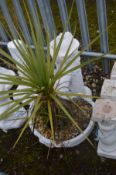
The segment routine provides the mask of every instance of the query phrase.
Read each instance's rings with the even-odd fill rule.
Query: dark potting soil
[[[92,112],[92,107],[87,101],[78,98],[78,99],[70,101],[63,99],[59,99],[65,108],[69,113],[74,121],[75,121],[76,125],[71,121],[70,120],[66,115],[58,106],[55,102],[52,102],[52,111],[53,117],[54,133],[55,141],[57,144],[63,141],[71,139],[80,134],[81,130],[80,131],[79,127],[83,130],[86,128],[90,120]],[[37,115],[35,123],[35,127],[41,134],[50,139],[53,139],[51,133],[51,129],[49,121],[47,119],[50,117],[46,116],[48,112],[47,113],[46,102],[42,107]]]

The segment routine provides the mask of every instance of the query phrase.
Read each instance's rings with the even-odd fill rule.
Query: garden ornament
[[[0,68],[0,72],[1,76],[2,76],[6,75],[7,74],[15,76],[15,73],[11,70],[1,67]],[[8,84],[1,84],[0,87],[0,91],[6,91],[11,89],[12,85]],[[6,81],[1,79],[2,80],[0,80],[1,82]],[[3,73],[4,75],[2,75]]]
[[[97,100],[94,107],[93,114],[93,120],[96,121],[97,121],[99,128],[98,132],[98,136],[99,140],[98,147],[97,151],[98,155],[108,158],[116,159],[116,77],[116,72],[115,70],[116,64],[115,62],[112,70],[111,73],[111,79],[105,79],[101,90],[101,97],[102,99]]]
[[[56,82],[55,87],[58,87],[60,91],[67,92],[79,93],[92,96],[92,92],[91,91],[88,87],[84,86],[83,78],[81,70],[81,68],[78,68],[78,69],[74,71],[69,74],[66,75]],[[65,32],[63,40],[57,57],[56,64],[56,71],[54,72],[57,72],[66,53],[71,42],[72,42],[68,55],[70,55],[69,60],[68,58],[67,63],[71,60],[77,55],[79,54],[78,47],[79,49],[79,41],[73,37],[73,35],[69,32]],[[76,60],[67,68],[70,69],[81,64],[80,60],[80,56],[78,56]],[[50,52],[52,58],[53,56],[54,44],[54,40],[50,42]],[[56,44],[57,46],[61,38],[62,34],[61,32],[56,38]],[[91,98],[85,98],[85,100],[86,100],[93,105],[93,102]],[[60,87],[59,85],[60,83]],[[63,96],[62,98],[64,98]]]
[[[21,127],[21,126],[24,122],[27,116],[27,113],[25,109],[23,108],[21,108],[21,109],[11,115],[12,116],[7,119],[0,120],[0,129],[1,129],[5,132],[7,132],[7,130]],[[12,71],[8,69],[1,67],[0,68],[0,72],[2,77],[2,74],[6,74],[15,76],[15,73]],[[12,87],[12,85],[8,84],[1,84],[0,86],[0,90],[1,92],[10,90]],[[0,104],[9,103],[11,102],[10,96],[9,98],[5,98],[4,97],[3,93],[1,96],[0,94],[0,98],[4,98],[3,100],[0,100]],[[7,110],[10,106],[12,104],[8,104],[4,106],[0,106],[0,114],[1,114]],[[2,78],[1,81],[2,83]]]
[[[108,99],[100,99],[96,101],[93,112],[93,120],[97,122],[99,127],[98,134],[99,144],[98,142],[98,147],[97,151],[98,155],[108,158],[111,158],[116,159],[116,101],[115,101]]]
[[[104,98],[108,98],[114,100],[116,100],[116,80],[110,79],[105,79],[103,85],[102,86],[101,93],[101,97]]]
[[[115,62],[112,69],[111,74],[111,76],[110,76],[112,80],[116,80],[116,62]]]
[[[24,64],[23,61],[22,57],[16,46],[16,45],[20,45],[23,49],[23,45],[21,41],[22,40],[14,40],[9,42],[8,42],[7,46],[12,57],[14,59],[18,62],[23,65]],[[18,70],[18,74],[21,76],[25,76],[20,72]]]
[[[3,118],[3,120],[0,120],[0,130],[1,128],[4,132],[8,132],[6,131],[10,129],[20,128],[25,121],[27,116],[27,113],[25,109],[23,108],[21,108],[21,109],[16,112],[15,112],[8,118],[7,119]],[[7,110],[9,107],[10,109],[11,104],[8,104],[4,106],[0,106],[0,114],[1,114]],[[7,99],[2,100],[1,99],[0,104],[12,102],[11,101],[8,97]],[[1,98],[4,96],[2,95],[0,97]]]
[[[79,41],[77,39],[73,38],[73,35],[69,32],[65,32],[63,40],[57,57],[56,64],[56,69],[58,70],[65,55],[72,40],[72,43],[68,55],[71,55],[67,61],[67,63],[75,57],[79,52],[78,50],[79,46]],[[61,90],[65,92],[70,90],[71,91],[77,93],[83,93],[85,92],[83,79],[81,71],[81,68],[77,69],[79,70],[76,70],[69,74],[64,76],[62,79],[63,85],[68,88],[67,89],[65,88],[63,89]],[[77,58],[68,69],[70,69],[76,66],[80,65],[80,57],[77,57]],[[53,57],[54,45],[54,39],[50,44],[50,51],[51,57]],[[61,32],[57,37],[56,40],[56,44],[57,46],[61,38],[62,34]],[[69,83],[66,82],[68,81]]]

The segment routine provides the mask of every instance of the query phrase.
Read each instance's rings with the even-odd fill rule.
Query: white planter
[[[30,128],[34,135],[39,138],[40,143],[44,144],[45,146],[53,148],[54,147],[60,148],[61,147],[73,147],[80,144],[82,142],[88,137],[92,130],[94,126],[94,123],[91,119],[89,123],[89,124],[85,130],[84,129],[83,133],[80,134],[74,138],[73,138],[69,140],[64,141],[59,144],[56,144],[51,141],[53,140],[48,139],[41,134],[40,134],[35,128],[33,132],[33,125],[30,124]]]
[[[45,146],[53,148],[54,147],[60,148],[61,147],[73,147],[80,144],[82,142],[87,138],[93,129],[94,125],[94,121],[90,120],[90,121],[87,127],[82,133],[75,137],[69,140],[64,141],[59,144],[53,143],[53,141],[45,137],[41,134],[40,135],[40,131],[39,133],[38,130],[34,128],[33,130],[33,124],[32,126],[31,121],[29,125],[29,126],[31,130],[36,137],[38,137],[40,143],[44,144]],[[91,99],[90,101],[86,100],[93,106],[94,106],[94,103]],[[85,90],[86,92],[86,87],[85,86]],[[90,95],[91,94],[86,94],[86,95]],[[88,93],[88,90],[87,92]]]

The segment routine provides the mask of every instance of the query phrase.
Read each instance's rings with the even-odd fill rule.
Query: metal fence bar
[[[11,17],[9,11],[7,7],[6,0],[4,0],[0,2],[0,7],[2,11],[5,18],[5,20],[6,20],[11,32],[15,37],[16,39],[17,37],[17,35],[16,30]]]
[[[52,40],[54,37],[54,32],[56,31],[53,17],[51,9],[50,2],[49,0],[37,0],[40,11],[42,18],[44,26],[47,32],[49,32],[49,34]]]
[[[77,10],[80,24],[81,34],[83,46],[86,47],[90,42],[89,32],[88,27],[87,17],[86,13],[85,4],[85,0],[76,0]],[[88,48],[85,50],[89,51],[92,49]]]
[[[21,28],[23,32],[26,39],[29,43],[30,45],[32,43],[28,28],[28,27],[25,20],[22,9],[20,5],[20,4],[19,0],[13,0],[13,3],[16,10],[16,15],[17,13],[18,20],[21,26]]]
[[[30,13],[32,17],[34,24],[36,27],[37,29],[38,27],[38,19],[37,15],[35,11],[35,4],[34,0],[27,0],[28,7],[30,11]],[[39,34],[41,33],[38,33],[37,34],[39,38],[39,35],[42,35],[44,43],[45,43],[45,41],[43,33]],[[37,31],[39,32],[39,30]]]
[[[0,36],[2,40],[8,42],[8,38],[3,27],[1,23],[0,24]]]
[[[37,18],[34,8],[34,3],[33,5],[34,1],[32,0],[27,0],[28,7],[33,18],[34,24],[35,25],[37,25]]]
[[[71,29],[70,25],[68,21],[68,14],[67,10],[66,1],[64,0],[57,0],[58,5],[61,18],[64,29],[65,27],[67,31],[71,31]]]
[[[87,47],[89,45],[90,41],[90,39],[88,25],[86,10],[85,5],[85,0],[76,0],[76,3],[78,15],[80,26],[81,31],[81,35],[82,39],[83,47],[85,47],[87,48],[86,51],[91,51],[91,47]],[[92,64],[89,64],[88,67],[91,72],[92,72],[92,66],[93,68]]]
[[[99,57],[97,58],[104,56],[102,57],[108,60],[115,60],[116,62],[116,54],[112,54],[108,53],[103,56],[103,53],[95,52],[83,52],[82,55],[86,57],[95,57],[93,58],[97,57],[95,58]]]
[[[115,60],[116,60],[116,54],[112,54],[108,53],[104,55],[102,54],[104,53],[96,52],[88,51],[90,52],[86,51],[84,51],[82,54],[82,56],[89,57],[95,57],[93,58],[97,57],[95,58],[99,57],[97,58],[102,57],[106,59]],[[0,42],[0,45],[5,46],[7,46],[7,42]],[[32,49],[33,47],[34,49],[34,45],[30,45]],[[47,49],[45,46],[45,51]]]
[[[96,0],[97,8],[98,21],[100,34],[101,34],[100,39],[101,52],[106,53],[108,53],[109,52],[108,41],[107,24],[107,20],[106,9],[106,4],[105,0]],[[107,73],[108,73],[110,68],[109,63],[111,63],[107,60],[104,60],[103,63],[104,72]]]
[[[105,57],[104,64],[103,63],[105,73],[109,73],[109,60],[115,60],[116,62],[116,56],[115,54],[111,54],[109,53],[108,42],[107,23],[106,9],[106,5],[105,0],[96,0],[98,18],[99,30],[101,34],[100,39],[101,52],[93,52],[92,53],[91,48],[87,48],[85,52],[83,52],[82,56],[89,57],[101,57],[105,52],[104,59]],[[39,7],[45,29],[48,30],[49,28],[49,32],[52,40],[54,34],[55,29],[56,31],[50,4],[50,0],[37,0],[37,3]],[[76,4],[78,13],[81,31],[83,46],[86,47],[90,42],[90,41],[87,18],[85,6],[85,0],[76,0]],[[17,38],[17,33],[13,22],[8,9],[7,6],[7,1],[5,0],[1,0],[0,3],[0,7],[11,31],[15,39],[16,36]],[[13,0],[14,5],[16,9],[18,15],[19,21],[22,27],[23,32],[24,32],[26,37],[29,37],[29,32],[25,19],[24,20],[24,15],[20,5],[20,1],[18,0]],[[64,26],[65,26],[68,18],[67,8],[66,4],[66,0],[57,0],[57,2],[59,7],[61,19]],[[34,25],[37,25],[37,18],[35,10],[35,0],[26,0],[27,3],[31,14],[32,14]],[[0,42],[0,45],[7,46],[8,38],[6,34],[2,25],[0,23],[0,35],[1,39],[6,42]],[[67,30],[70,30],[70,23],[68,27],[67,25]],[[31,45],[32,49],[33,48],[35,46]]]

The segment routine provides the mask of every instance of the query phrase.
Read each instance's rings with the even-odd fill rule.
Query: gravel
[[[87,66],[82,69],[82,72],[84,81],[84,85],[88,86],[92,91],[92,95],[95,96],[99,96],[100,94],[101,89],[103,82],[105,78],[109,78],[109,75],[104,73],[103,71],[98,65],[94,64],[93,67],[93,71],[91,74],[88,68],[87,67]]]

